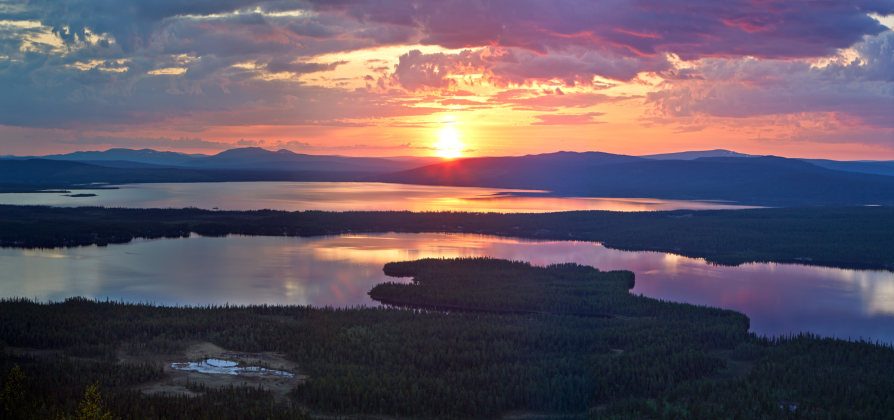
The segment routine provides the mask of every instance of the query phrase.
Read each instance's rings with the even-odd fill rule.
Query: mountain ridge
[[[760,155],[754,155],[744,154],[724,149],[712,149],[714,150],[696,151],[690,151],[667,153],[638,156],[643,158],[657,160],[691,160],[706,157],[755,157]]]
[[[17,160],[38,159],[81,162],[112,167],[142,167],[135,164],[154,165],[162,167],[189,169],[256,170],[306,171],[375,172],[393,172],[421,166],[443,160],[435,157],[400,157],[396,159],[372,157],[355,157],[335,155],[313,155],[296,153],[286,149],[271,151],[257,147],[229,149],[214,155],[192,155],[176,152],[157,151],[150,149],[134,149],[116,148],[103,151],[89,151],[43,156],[3,156],[1,160]],[[114,161],[118,164],[103,163]],[[127,164],[123,162],[133,162],[134,164]]]
[[[273,152],[257,148],[232,150],[206,166],[169,167],[123,161],[93,161],[89,163],[67,160],[41,159],[0,159],[0,178],[4,184],[71,186],[98,182],[119,183],[265,181],[373,182],[549,191],[553,195],[587,197],[648,198],[694,200],[725,200],[751,205],[785,206],[804,205],[894,205],[894,177],[826,168],[805,160],[770,156],[748,157],[702,157],[688,160],[670,159],[659,160],[600,152],[561,152],[520,156],[482,157],[448,160],[417,167],[418,162],[402,165],[411,169],[393,170],[402,166],[380,158],[350,158],[299,154],[289,151]],[[228,158],[254,156],[253,160],[240,160],[243,166],[227,165]],[[282,155],[294,161],[283,162],[269,159]],[[304,159],[299,170],[288,169],[298,160]]]
[[[516,157],[478,158],[432,165],[372,178],[382,182],[429,185],[548,190],[561,195],[593,197],[643,197],[692,200],[727,200],[756,205],[782,205],[881,204],[894,205],[894,177],[841,171],[823,168],[801,160],[773,156],[751,157],[712,157],[687,160],[655,160],[619,155],[602,154],[599,159],[585,160],[583,156],[557,161],[548,158]]]

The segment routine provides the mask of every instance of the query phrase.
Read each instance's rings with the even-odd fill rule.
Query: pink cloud
[[[512,106],[514,110],[537,111],[553,111],[563,108],[585,108],[597,105],[641,98],[637,96],[612,96],[596,93],[541,94],[532,96],[530,91],[519,89],[502,91],[489,99],[491,103]]]
[[[440,0],[436,1],[358,0],[284,2],[260,0],[170,1],[121,0],[111,9],[100,0],[83,0],[56,7],[54,2],[26,2],[7,19],[41,21],[66,48],[22,48],[37,30],[12,25],[0,35],[0,45],[8,46],[0,56],[0,124],[25,127],[122,130],[139,126],[175,126],[183,132],[199,132],[213,126],[285,125],[351,127],[381,124],[387,118],[428,115],[444,111],[443,106],[502,107],[539,113],[566,112],[640,97],[595,93],[656,76],[665,81],[647,96],[647,115],[675,121],[720,119],[795,120],[807,117],[823,127],[859,127],[889,135],[894,127],[894,34],[871,16],[894,14],[892,2],[872,0],[828,1],[736,0],[723,1],[593,0]],[[367,89],[313,86],[315,79],[289,80],[288,75],[337,70],[344,73],[343,60],[318,57],[389,46],[404,46],[406,52],[419,43],[467,50],[436,54],[408,51],[393,65],[394,55],[372,60]],[[498,90],[484,102],[440,96],[423,100],[421,95],[474,89],[481,80]],[[549,86],[550,94],[514,89],[536,85]],[[583,121],[580,116],[562,114],[551,121]],[[856,51],[857,59],[838,56],[845,47]],[[690,62],[676,67],[674,56]]]
[[[584,114],[552,114],[538,115],[534,116],[541,121],[531,123],[531,125],[580,125],[603,124],[606,122],[602,121],[598,121],[594,120],[594,117],[605,115],[605,113],[597,112],[592,112]]]

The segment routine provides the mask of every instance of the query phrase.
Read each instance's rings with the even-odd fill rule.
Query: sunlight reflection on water
[[[197,207],[207,209],[218,208],[222,210],[247,210],[268,209],[293,211],[302,210],[346,211],[353,210],[465,211],[482,212],[547,212],[573,210],[650,211],[684,209],[729,209],[752,208],[723,202],[671,200],[644,198],[596,198],[528,196],[544,192],[533,191],[375,183],[273,182],[234,182],[228,183],[123,184],[116,190],[88,190],[97,197],[69,197],[59,194],[0,194],[0,204],[70,206],[89,206],[163,208]],[[507,191],[527,196],[517,196],[499,194]]]
[[[192,237],[185,239],[137,240],[130,244],[45,250],[0,249],[0,296],[60,300],[72,296],[131,301],[147,301],[162,304],[308,304],[318,306],[376,305],[366,294],[374,285],[384,281],[410,281],[386,277],[381,270],[386,262],[433,257],[487,256],[532,262],[535,266],[574,261],[606,270],[630,269],[636,273],[634,293],[667,300],[722,307],[742,311],[750,317],[753,332],[772,335],[803,331],[838,337],[870,337],[894,343],[894,273],[887,271],[855,270],[786,264],[747,264],[736,267],[713,266],[702,260],[657,252],[631,252],[608,249],[595,242],[546,241],[464,234],[388,234],[302,238],[231,236],[227,238]]]

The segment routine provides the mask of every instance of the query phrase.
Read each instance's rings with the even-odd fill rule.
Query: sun
[[[452,126],[446,126],[441,129],[439,135],[440,141],[434,144],[433,146],[436,150],[436,155],[445,158],[457,158],[462,156],[462,152],[465,145],[459,140],[461,136],[459,132]]]

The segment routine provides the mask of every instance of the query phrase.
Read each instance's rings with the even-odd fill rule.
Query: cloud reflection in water
[[[381,269],[386,262],[433,257],[486,256],[526,261],[536,265],[569,262],[591,265],[603,270],[629,269],[636,273],[636,286],[631,292],[657,298],[741,310],[751,318],[753,332],[771,335],[805,331],[841,337],[868,337],[894,342],[894,272],[855,270],[784,264],[747,264],[737,267],[712,266],[702,260],[655,252],[629,252],[608,249],[597,243],[545,241],[463,234],[389,234],[302,238],[232,236],[228,238],[205,238],[142,240],[126,245],[45,250],[0,249],[2,297],[20,296],[59,300],[75,295],[167,304],[251,303],[328,305],[333,306],[374,305],[366,294],[377,282],[409,280],[385,277]]]

